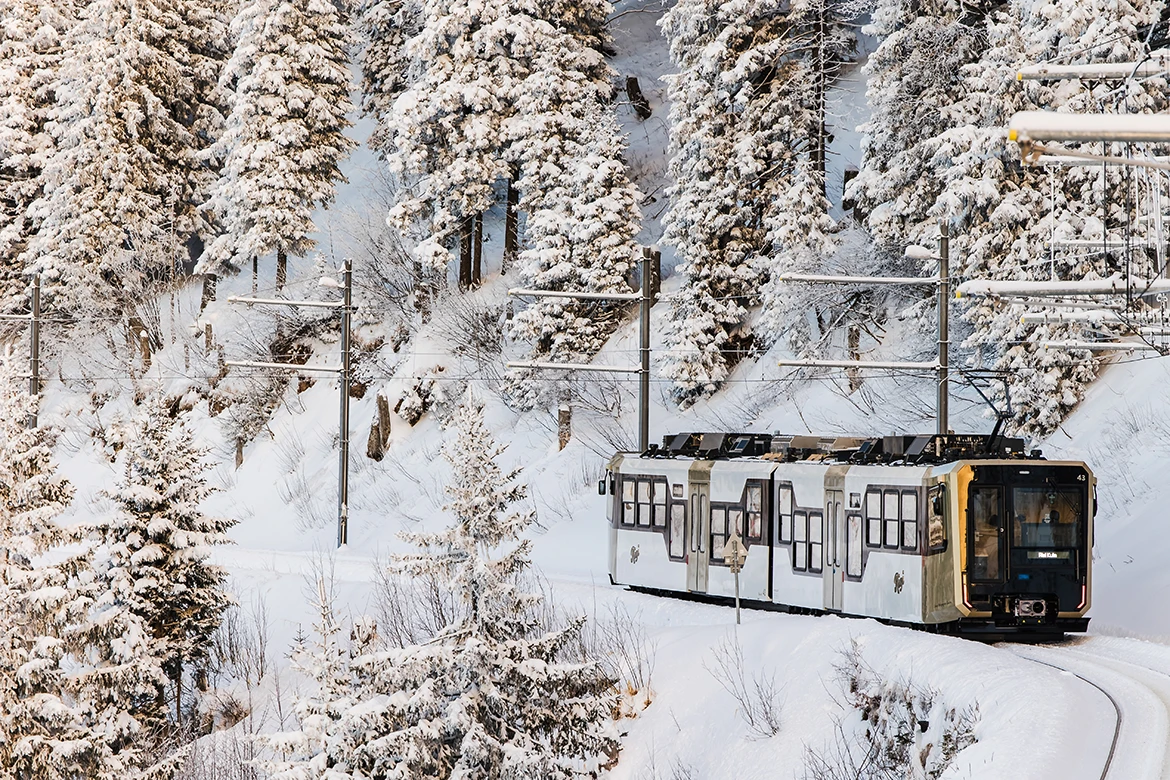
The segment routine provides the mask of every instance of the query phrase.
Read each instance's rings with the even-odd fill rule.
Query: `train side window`
[[[847,575],[853,577],[860,577],[862,573],[862,562],[863,558],[862,545],[862,517],[857,514],[849,514],[847,518]]]
[[[882,535],[881,502],[881,491],[873,490],[866,493],[866,514],[867,544],[872,547],[881,547]]]
[[[888,548],[896,548],[899,544],[899,493],[895,490],[888,490],[883,492],[884,546]]]
[[[762,485],[749,483],[747,490],[747,527],[746,534],[749,539],[758,542],[762,540],[762,522],[763,514],[762,510],[763,496],[763,490]]]
[[[945,489],[943,485],[938,485],[930,489],[928,507],[929,512],[928,529],[928,544],[930,552],[942,551],[946,549],[946,532],[944,519],[945,501]]]
[[[722,506],[712,506],[711,513],[711,558],[722,559],[724,555],[724,546],[728,535],[727,530],[727,509]]]
[[[672,502],[670,506],[669,549],[669,554],[672,559],[683,559],[685,555],[685,547],[686,505],[682,502]]]
[[[778,540],[783,544],[791,543],[793,539],[793,494],[791,486],[779,487],[777,492],[778,498],[777,514],[779,525]]]
[[[684,486],[680,484],[674,484],[671,486],[672,492],[672,497],[675,499],[684,499]]]
[[[809,531],[809,572],[822,572],[823,552],[823,515],[819,512],[811,512],[808,519]]]
[[[808,568],[807,552],[807,514],[802,511],[796,511],[793,516],[793,568],[802,571]]]
[[[622,514],[621,521],[623,525],[630,526],[635,525],[635,501],[636,479],[629,477],[622,477]]]
[[[637,512],[637,525],[640,527],[649,527],[651,524],[650,504],[651,482],[649,479],[642,478],[638,480],[637,493],[637,501],[638,505]]]
[[[653,505],[652,524],[654,528],[666,528],[667,512],[666,508],[668,484],[664,481],[656,480],[652,484],[652,499]]]
[[[743,524],[743,511],[739,506],[728,508],[728,515],[729,535],[737,535],[743,538],[745,534]]]
[[[904,491],[901,497],[902,539],[902,545],[904,549],[917,550],[918,544],[918,496],[916,492]]]

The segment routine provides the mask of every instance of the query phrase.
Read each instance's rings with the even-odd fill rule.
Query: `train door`
[[[978,485],[971,489],[968,509],[969,525],[969,557],[968,576],[971,581],[986,582],[1001,582],[1005,581],[1004,518],[1002,487],[997,485]]]
[[[706,593],[708,588],[711,528],[710,523],[710,462],[696,462],[690,470],[688,487],[689,507],[686,541],[687,549],[687,588],[689,592]]]
[[[826,492],[823,535],[825,540],[823,573],[824,591],[824,609],[838,611],[843,610],[843,588],[846,559],[846,537],[843,497],[843,491],[831,490]]]

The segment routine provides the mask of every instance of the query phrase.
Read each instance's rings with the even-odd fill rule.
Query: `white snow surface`
[[[605,385],[622,402],[619,422],[576,408],[573,440],[558,452],[555,414],[515,414],[493,398],[490,383],[451,356],[433,325],[394,354],[385,346],[374,384],[351,408],[350,544],[336,551],[337,381],[324,376],[299,395],[294,384],[262,433],[245,447],[243,466],[233,469],[234,446],[203,401],[187,417],[217,464],[208,476],[221,491],[206,502],[206,510],[237,518],[233,547],[217,549],[214,558],[230,569],[241,606],[269,614],[271,659],[282,665],[293,637],[312,623],[306,580],[322,567],[334,573],[342,612],[355,617],[370,610],[373,574],[387,554],[405,549],[398,532],[441,526],[445,466],[438,453],[446,435],[433,412],[413,427],[394,415],[390,451],[380,464],[366,459],[364,443],[379,391],[394,403],[417,377],[439,364],[447,368],[438,386],[454,395],[468,385],[487,401],[488,423],[508,448],[504,463],[521,466],[539,516],[533,556],[563,610],[600,616],[619,603],[644,627],[653,658],[652,704],[625,724],[624,748],[613,779],[669,777],[675,764],[706,780],[801,777],[805,749],[825,750],[838,715],[856,729],[856,716],[843,711],[835,666],[853,639],[875,671],[937,690],[950,707],[979,706],[978,742],[960,753],[947,778],[1098,778],[1113,731],[1113,708],[1101,692],[1071,674],[1028,661],[1026,651],[928,635],[861,620],[748,612],[737,630],[732,609],[629,593],[607,584],[605,516],[595,486],[615,445],[632,446],[636,435],[635,379]],[[1170,361],[1120,362],[1106,370],[1071,417],[1044,445],[1048,457],[1085,459],[1100,479],[1091,634],[1125,634],[1135,638],[1093,638],[1083,647],[1170,668],[1170,653],[1155,637],[1170,637],[1170,565],[1165,464],[1170,454]],[[932,429],[933,384],[929,377],[896,379],[879,372],[851,396],[843,376],[831,373],[796,382],[774,364],[782,349],[738,366],[724,391],[682,413],[669,403],[666,384],[652,385],[651,440],[681,430],[889,433]],[[106,351],[102,334],[83,344],[50,343],[57,331],[48,328],[46,354],[53,377],[47,384],[43,419],[66,429],[56,449],[63,473],[78,487],[74,513],[110,511],[97,494],[116,478],[106,449],[87,433],[124,411],[133,386]],[[655,114],[643,124],[621,108],[630,143],[628,159],[648,203],[643,241],[654,242],[666,173],[666,90],[657,79],[669,65],[656,25],[660,2],[632,0],[615,31],[619,75],[638,75]],[[774,675],[782,698],[781,732],[768,740],[750,740],[734,701],[709,671],[714,646],[734,632],[752,674]],[[174,393],[215,370],[191,324],[198,312],[198,289],[194,285],[172,301],[159,303],[164,325],[175,338],[155,359],[145,382],[159,381]],[[198,321],[212,324],[229,357],[243,357],[243,344],[264,330],[262,311],[226,304],[227,296],[251,293],[247,273],[220,282],[219,298]],[[379,164],[363,147],[352,160],[338,204],[360,209],[362,181]],[[596,362],[623,366],[636,360],[637,324],[631,321],[617,332]],[[957,391],[952,426],[959,429],[989,430],[980,405]],[[871,359],[903,359],[898,330],[914,326],[894,321],[885,344]],[[95,415],[87,409],[93,390],[73,380],[85,373],[114,397]],[[323,253],[335,257],[340,241],[326,213],[320,221]],[[508,282],[493,274],[476,296],[501,299]],[[335,363],[337,344],[320,343],[313,362]],[[290,265],[290,277],[316,278],[307,261]],[[487,269],[497,273],[499,246],[489,240]],[[653,339],[659,343],[664,304],[652,316]],[[863,101],[862,89],[846,78],[853,101]],[[318,294],[310,284],[289,294]],[[1146,737],[1165,743],[1165,728]],[[502,235],[501,225],[488,223],[488,233]],[[355,139],[370,128],[358,122]]]

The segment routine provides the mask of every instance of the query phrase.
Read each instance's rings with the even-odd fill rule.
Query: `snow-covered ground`
[[[403,548],[398,532],[440,524],[446,466],[438,455],[446,434],[434,412],[412,427],[395,415],[389,453],[379,464],[364,457],[365,441],[379,392],[394,404],[429,368],[445,366],[437,385],[452,404],[468,389],[487,401],[488,422],[508,448],[504,460],[522,468],[540,517],[533,555],[561,608],[597,617],[618,604],[643,627],[650,650],[652,704],[625,724],[625,747],[613,778],[695,777],[709,780],[801,777],[806,750],[829,750],[836,718],[845,717],[836,666],[854,641],[875,671],[937,691],[950,708],[978,707],[977,744],[961,752],[947,778],[1099,778],[1114,735],[1115,708],[1091,679],[1122,701],[1129,723],[1124,750],[1153,756],[1132,756],[1109,777],[1164,777],[1168,698],[1158,669],[1170,669],[1170,652],[1154,638],[1170,636],[1170,575],[1166,504],[1170,496],[1163,465],[1170,452],[1169,361],[1121,362],[1105,371],[1080,407],[1045,445],[1048,456],[1086,459],[1101,480],[1091,633],[1127,634],[1137,638],[1096,637],[1060,651],[982,645],[854,620],[748,612],[738,630],[730,609],[628,593],[608,585],[603,510],[594,488],[615,445],[633,443],[636,426],[635,383],[621,379],[598,384],[593,406],[620,401],[620,418],[590,411],[587,398],[575,410],[573,440],[558,451],[555,419],[547,413],[516,414],[491,396],[497,380],[450,355],[442,329],[432,323],[397,352],[381,348],[366,396],[352,403],[349,546],[336,551],[337,386],[325,376],[299,394],[293,384],[263,430],[244,449],[243,465],[234,469],[235,445],[203,400],[187,416],[216,461],[207,510],[236,518],[235,546],[217,551],[216,559],[230,569],[242,608],[267,612],[273,660],[283,664],[285,648],[312,622],[305,581],[323,566],[333,572],[343,610],[353,617],[371,610],[374,574],[384,557]],[[202,355],[203,326],[212,324],[219,351],[238,359],[272,327],[261,310],[226,304],[227,296],[252,292],[248,274],[221,281],[219,299],[200,316],[195,287],[159,305],[168,343],[144,378],[130,380],[99,332],[89,344],[51,347],[45,419],[68,430],[56,450],[64,473],[79,487],[75,512],[105,511],[100,492],[115,476],[107,447],[88,435],[116,417],[137,384],[160,382],[175,393],[218,370],[214,358]],[[682,429],[882,433],[933,428],[931,379],[874,376],[855,394],[837,374],[793,382],[775,364],[781,347],[743,364],[718,396],[683,413],[668,402],[665,384],[654,382],[651,439]],[[615,30],[619,75],[637,75],[655,113],[644,123],[620,108],[630,142],[629,161],[645,197],[645,242],[655,242],[665,200],[667,111],[661,75],[670,67],[656,26],[661,2],[630,0]],[[781,730],[770,739],[751,739],[734,701],[710,671],[719,645],[732,636],[741,645],[748,674],[774,677],[781,701]],[[379,163],[364,149],[352,159],[338,205],[321,219],[320,250],[331,265],[344,255],[346,218],[361,218],[377,207],[362,197]],[[619,329],[597,362],[624,365],[636,356],[636,322]],[[953,427],[980,430],[991,427],[978,404],[959,392]],[[849,75],[836,98],[840,115],[859,122],[859,80]],[[838,173],[857,150],[856,134],[839,133]],[[492,275],[474,297],[502,301],[505,281]],[[489,219],[487,254],[499,257],[500,224]],[[313,362],[334,363],[337,345],[319,342]],[[885,349],[894,355],[906,322],[892,323]],[[651,317],[654,343],[660,343],[664,305]],[[290,269],[304,279],[315,279],[309,259]],[[1081,671],[1086,680],[1032,660]],[[92,410],[101,392],[113,398]],[[1122,673],[1119,663],[1147,669]],[[319,294],[308,284],[296,294]],[[354,138],[370,130],[359,123]]]

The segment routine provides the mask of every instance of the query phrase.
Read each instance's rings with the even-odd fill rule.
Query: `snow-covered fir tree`
[[[392,152],[389,127],[395,102],[406,87],[412,74],[416,71],[407,55],[406,43],[421,32],[420,25],[422,21],[421,7],[417,0],[366,0],[358,10],[357,25],[361,43],[358,53],[362,74],[362,111],[375,120],[375,129],[367,143],[384,156]]]
[[[525,250],[519,255],[520,273],[526,288],[597,293],[627,293],[640,222],[637,190],[628,178],[622,156],[624,145],[615,116],[607,103],[612,87],[598,76],[609,71],[599,53],[562,34],[554,36],[560,45],[536,52],[518,104],[514,149],[520,168],[520,206],[527,214]],[[560,362],[587,361],[597,353],[618,324],[624,310],[620,304],[539,298],[514,317],[512,336],[532,342],[535,356]],[[534,402],[537,386],[521,376],[513,388],[513,396],[523,404]]]
[[[1036,109],[1080,111],[1114,109],[1106,87],[1067,81],[1055,85],[1020,83],[1012,78],[1021,65],[1059,58],[1063,62],[1130,61],[1144,57],[1144,41],[1137,28],[1157,20],[1161,5],[1147,2],[1105,3],[1056,2],[1043,4],[1015,3],[960,21],[976,27],[965,31],[942,8],[940,20],[917,20],[887,38],[905,46],[920,36],[934,42],[935,48],[954,41],[956,84],[943,84],[950,74],[891,66],[870,91],[882,115],[903,116],[917,108],[928,116],[922,125],[932,131],[919,138],[871,126],[866,161],[855,192],[874,209],[868,221],[880,240],[896,244],[933,242],[939,217],[951,222],[952,269],[960,276],[997,279],[1082,279],[1108,275],[1124,266],[1119,255],[1061,251],[1050,245],[1053,239],[1099,240],[1133,220],[1126,212],[1122,171],[1113,169],[1102,193],[1100,170],[1086,167],[1037,168],[1021,166],[1018,148],[1007,140],[1006,125],[1014,111]],[[1089,352],[1043,349],[1038,341],[1084,338],[1077,326],[1020,324],[1021,309],[980,299],[964,312],[974,331],[966,343],[974,364],[995,367],[1011,375],[1011,399],[1018,429],[1035,434],[1050,432],[1077,402],[1096,370]],[[1128,84],[1116,110],[1141,113],[1164,109],[1163,78]],[[884,176],[883,169],[901,167],[912,158],[913,177]],[[876,63],[893,63],[900,49],[875,54]],[[900,112],[892,106],[900,94],[908,96]],[[1147,258],[1135,256],[1138,272]],[[1146,228],[1133,222],[1137,234]]]
[[[404,44],[405,56],[420,67],[407,73],[405,88],[384,115],[382,141],[391,170],[401,179],[403,190],[390,220],[417,241],[416,257],[440,286],[457,247],[459,286],[478,283],[478,234],[483,213],[495,204],[505,185],[518,191],[525,212],[554,207],[535,200],[559,185],[554,181],[577,162],[535,155],[538,149],[581,154],[586,145],[581,122],[599,102],[608,103],[613,96],[612,73],[599,50],[604,45],[603,22],[612,6],[599,0],[584,3],[544,2],[529,4],[422,1],[414,18],[413,9],[394,3],[374,8],[393,9],[419,31]],[[624,232],[631,215],[626,203],[633,191],[624,173],[611,177],[604,198],[596,196],[598,177],[581,192],[569,192],[585,208],[600,209],[603,225]],[[401,60],[396,38],[384,33],[381,39],[393,56],[380,49],[376,77],[385,85]],[[595,162],[598,149],[610,156],[621,147],[606,140],[615,129],[611,119],[601,118],[591,150]],[[530,248],[544,251],[548,242],[540,232],[527,236]],[[627,237],[621,232],[607,240],[620,245]]]
[[[208,248],[197,270],[214,273],[276,252],[276,285],[283,288],[288,254],[302,256],[314,246],[312,211],[333,201],[337,183],[344,180],[339,166],[355,143],[343,133],[350,125],[347,115],[351,109],[347,43],[348,29],[335,3],[326,0],[265,0],[243,4],[231,25],[236,48],[223,73],[221,84],[232,92],[230,115],[212,153],[223,165],[207,206],[222,230]]]
[[[481,404],[470,399],[455,414],[445,455],[454,468],[448,491],[452,526],[441,532],[408,535],[421,552],[396,559],[400,570],[416,575],[436,574],[459,598],[459,616],[430,641],[416,646],[360,652],[349,664],[354,692],[337,697],[333,705],[317,705],[317,712],[328,711],[324,748],[305,768],[310,776],[319,767],[335,778],[363,778],[496,780],[506,778],[571,778],[594,776],[617,748],[611,712],[613,703],[612,683],[594,663],[564,659],[581,626],[580,620],[555,630],[543,627],[536,611],[542,597],[523,588],[522,576],[529,568],[530,543],[520,538],[533,521],[533,513],[516,508],[526,491],[498,462],[503,450],[485,426]],[[362,626],[356,650],[369,646],[369,626]]]
[[[913,8],[900,0],[878,3],[864,32],[881,37],[881,42],[864,67],[871,119],[859,128],[862,133],[862,158],[857,177],[850,184],[847,197],[854,201],[877,242],[901,249],[907,242],[928,245],[937,235],[929,213],[945,186],[933,157],[938,135],[954,125],[946,109],[958,102],[964,89],[957,75],[962,67],[979,59],[986,41],[977,18],[964,17],[964,8],[947,2]]]
[[[43,274],[47,295],[56,299],[59,312],[66,313],[88,306],[104,309],[136,300],[151,278],[169,278],[181,257],[182,243],[192,231],[190,213],[194,144],[191,131],[177,116],[191,106],[190,80],[181,43],[186,37],[178,0],[139,3],[128,0],[95,0],[84,7],[79,20],[64,37],[61,65],[51,86],[55,101],[48,126],[56,148],[44,166],[41,194],[28,211],[38,228],[27,252],[27,261]]]
[[[128,446],[124,448],[124,474],[110,494],[118,511],[101,529],[107,543],[125,557],[128,574],[135,583],[131,608],[149,629],[153,649],[170,681],[170,696],[176,721],[180,726],[185,715],[183,695],[184,673],[206,662],[212,637],[232,599],[226,589],[227,573],[208,561],[213,546],[229,543],[226,533],[235,521],[205,515],[199,505],[211,492],[203,475],[205,452],[194,445],[191,432],[181,420],[172,417],[165,398],[157,394],[146,401]]]
[[[340,715],[358,703],[352,661],[357,654],[372,650],[376,632],[364,619],[357,622],[347,643],[334,608],[335,594],[331,576],[319,570],[310,599],[315,612],[314,636],[312,640],[298,640],[290,654],[291,666],[313,682],[315,688],[296,699],[295,709],[299,730],[264,736],[263,741],[274,755],[262,762],[270,780],[299,780],[305,777],[349,777],[349,774],[330,775],[331,759],[326,743],[335,732]]]
[[[73,491],[69,483],[57,474],[52,460],[46,428],[30,429],[26,423],[38,407],[38,400],[28,395],[22,367],[10,352],[0,358],[0,550],[0,768],[0,778],[21,777],[20,771],[26,738],[35,740],[41,724],[58,718],[51,701],[37,701],[40,660],[54,657],[53,640],[45,635],[47,614],[27,596],[38,589],[39,576],[34,564],[37,557],[64,539],[56,518],[71,502]]]
[[[41,173],[53,148],[52,139],[46,127],[53,100],[51,87],[61,57],[61,38],[73,21],[73,8],[68,4],[22,0],[3,0],[0,4],[0,309],[11,312],[25,305],[27,282],[20,259],[36,227],[27,210],[41,193]]]
[[[126,570],[124,555],[101,542],[84,523],[66,526],[57,519],[72,500],[72,486],[55,472],[46,428],[27,429],[28,416],[37,409],[37,399],[27,396],[21,369],[8,357],[0,362],[0,537],[0,641],[0,767],[0,776],[34,780],[123,779],[148,768],[165,766],[170,756],[157,738],[161,721],[158,702],[164,679],[146,626],[128,607],[138,596]]]
[[[683,284],[671,305],[663,373],[673,381],[675,399],[686,405],[715,391],[738,358],[731,340],[748,336],[746,317],[775,262],[769,258],[807,247],[820,252],[833,228],[824,191],[824,93],[832,72],[820,79],[815,64],[830,65],[849,41],[835,24],[814,25],[825,3],[794,4],[745,0],[727,3],[710,0],[682,0],[662,18],[678,73],[668,79],[671,101],[671,207],[665,219],[665,241],[675,246],[682,259]]]
[[[496,182],[510,177],[503,123],[513,112],[512,102],[523,74],[522,64],[511,57],[511,37],[531,27],[531,16],[513,13],[512,3],[483,3],[466,0],[420,0],[416,34],[405,43],[406,56],[415,64],[408,83],[388,112],[383,112],[385,149],[390,170],[400,178],[403,187],[389,221],[418,242],[416,254],[422,267],[442,285],[456,240],[460,244],[459,285],[473,284],[471,223],[494,203]]]

